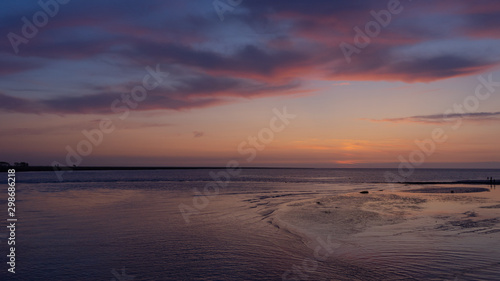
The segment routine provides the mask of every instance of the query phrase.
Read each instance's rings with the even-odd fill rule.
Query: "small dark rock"
[[[468,211],[462,214],[466,215],[468,217],[477,217],[477,213],[473,211]]]
[[[370,192],[366,191],[362,191],[359,193],[364,194],[368,194]]]

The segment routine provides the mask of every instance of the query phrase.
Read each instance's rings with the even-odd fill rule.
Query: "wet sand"
[[[331,257],[376,270],[384,275],[401,278],[400,280],[496,280],[500,274],[500,251],[497,246],[500,241],[500,191],[479,186],[461,187],[446,185],[437,185],[424,188],[409,186],[400,191],[369,191],[368,195],[355,192],[341,195],[321,196],[311,199],[298,200],[283,204],[275,210],[270,218],[272,223],[301,237],[306,245],[312,249],[318,245],[314,242],[317,237],[324,239],[330,238],[336,246]]]

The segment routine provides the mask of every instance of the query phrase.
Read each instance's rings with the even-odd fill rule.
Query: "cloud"
[[[0,110],[27,113],[52,113],[63,114],[110,113],[109,104],[123,93],[115,90],[93,91],[92,83],[101,85],[105,79],[110,88],[117,88],[116,80],[123,79],[123,73],[136,73],[148,65],[162,64],[178,70],[171,88],[153,92],[137,110],[169,109],[179,110],[212,106],[233,102],[240,98],[255,98],[276,95],[290,95],[311,90],[302,87],[308,79],[343,81],[383,81],[426,82],[483,72],[500,64],[500,38],[497,27],[500,22],[500,2],[487,0],[471,1],[444,0],[437,4],[431,1],[401,1],[403,12],[391,16],[391,21],[371,43],[347,63],[339,45],[342,41],[354,45],[355,27],[363,29],[367,22],[374,20],[371,11],[377,12],[388,7],[386,2],[370,1],[316,1],[312,4],[299,0],[275,1],[243,1],[222,24],[210,1],[201,3],[182,1],[153,1],[145,3],[129,0],[111,0],[97,4],[90,1],[73,2],[60,6],[60,10],[28,43],[19,45],[19,54],[14,56],[8,39],[1,42],[0,62],[6,65],[1,71],[0,83],[12,78],[16,81],[32,81],[39,78],[40,73],[56,76],[62,65],[74,70],[81,61],[92,62],[77,79],[72,77],[73,86],[64,85],[81,94],[62,94],[56,98],[52,92],[42,92],[31,98],[16,97],[16,90],[0,93],[3,103]],[[0,34],[21,33],[23,16],[28,18],[41,9],[35,2],[25,2],[9,10],[0,29]],[[116,62],[120,64],[103,78],[95,74]],[[37,87],[28,83],[22,87]],[[88,83],[76,83],[78,79]]]
[[[204,136],[205,134],[204,132],[198,131],[193,131],[193,137],[195,138],[199,138]]]
[[[147,93],[147,98],[141,102],[137,102],[137,110],[147,111],[152,110],[183,110],[224,104],[232,102],[239,98],[252,98],[264,96],[272,96],[289,94],[298,91],[301,85],[296,81],[287,81],[273,83],[261,82],[253,80],[218,76],[212,76],[193,72],[179,76],[171,75],[168,79],[168,85],[154,90]],[[0,92],[0,98],[2,102],[0,106],[0,111],[39,114],[114,114],[112,104],[116,101],[122,101],[123,97],[131,93],[125,89],[133,89],[136,83],[129,83],[106,88],[94,87],[95,93],[78,96],[62,96],[46,99],[30,99],[13,97]]]
[[[36,104],[27,99],[15,97],[10,96],[0,92],[0,99],[3,103],[0,103],[0,110],[8,112],[34,113],[40,113],[37,108]]]
[[[347,86],[352,84],[348,82],[341,82],[332,84],[334,86]]]
[[[16,58],[10,55],[2,55],[0,52],[0,65],[2,65],[2,68],[0,68],[0,74],[5,75],[19,73],[39,68],[45,64],[36,60],[22,59]]]
[[[255,76],[261,78],[278,75],[282,71],[292,67],[301,67],[307,61],[308,57],[306,53],[296,50],[278,49],[280,50],[266,49],[253,45],[247,45],[235,48],[235,52],[229,55],[224,55],[214,51],[206,50],[197,50],[189,46],[172,43],[136,42],[129,48],[120,51],[120,55],[127,57],[137,58],[141,59],[141,65],[151,61],[160,61],[172,64],[178,64],[187,67],[193,67],[208,73],[224,73],[233,76]]]
[[[445,114],[425,115],[396,118],[376,119],[368,119],[369,121],[378,122],[408,123],[438,124],[445,123],[456,122],[457,119],[461,119],[465,121],[483,122],[496,121],[500,121],[500,112],[478,112],[474,113],[467,113],[459,114],[461,113]]]
[[[0,129],[0,135],[7,136],[25,136],[54,135],[64,135],[82,131],[83,130],[91,130],[99,128],[100,119],[90,120],[91,121],[74,122],[65,124],[49,126],[41,126],[31,127],[27,126],[19,127],[13,127]],[[130,121],[126,122],[115,122],[113,125],[119,130],[124,130],[141,129],[173,126],[169,123],[158,123]]]

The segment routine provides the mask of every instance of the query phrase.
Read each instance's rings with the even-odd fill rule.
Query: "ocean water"
[[[229,175],[225,169],[174,169],[168,170],[100,171],[77,171],[65,174],[63,183],[52,172],[29,172],[17,173],[16,209],[18,221],[16,225],[16,274],[7,273],[7,257],[3,255],[3,267],[0,272],[0,280],[263,280],[415,280],[412,270],[405,272],[401,266],[398,272],[383,266],[377,269],[370,265],[367,258],[347,259],[336,257],[305,267],[314,254],[297,235],[272,225],[267,219],[271,215],[261,208],[325,194],[329,195],[362,190],[399,189],[403,184],[386,183],[386,172],[397,174],[398,170],[370,169],[242,169],[238,175]],[[450,182],[464,180],[485,180],[489,176],[500,180],[500,170],[463,170],[429,169],[414,171],[407,181]],[[440,276],[428,275],[435,280],[453,280],[453,273],[440,272]],[[8,248],[5,236],[0,236],[2,253],[6,253]],[[287,272],[293,272],[296,279],[283,279]],[[414,276],[422,276],[422,272],[418,272]],[[6,193],[0,199],[6,200]],[[386,258],[387,252],[380,258]]]
[[[462,180],[486,180],[487,177],[500,178],[500,169],[416,169],[411,172],[404,170],[402,176],[397,169],[295,169],[242,169],[238,176],[230,176],[230,182],[240,182],[296,183],[319,183],[338,184],[361,183],[384,183],[388,182],[385,175],[388,173],[399,176],[405,181],[412,182],[450,182]],[[162,182],[168,182],[168,185],[161,185],[165,188],[174,189],[182,189],[183,185],[176,185],[172,183],[200,182],[213,181],[212,172],[216,174],[227,171],[225,169],[173,169],[167,170],[109,171],[83,171],[67,172],[63,174],[63,183],[51,172],[26,172],[18,179],[23,183],[38,183],[63,184],[58,186],[64,187],[64,183],[91,182],[99,183],[112,182],[143,182],[147,183]]]

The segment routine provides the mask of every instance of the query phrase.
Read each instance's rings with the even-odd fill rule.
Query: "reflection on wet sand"
[[[454,185],[437,185],[423,188],[408,186],[406,191],[395,192],[383,191],[371,191],[367,194],[355,193],[327,196],[320,194],[313,198],[289,201],[267,211],[266,218],[274,224],[301,237],[306,245],[313,249],[317,245],[313,243],[316,237],[333,237],[336,246],[331,260],[343,260],[363,268],[376,269],[378,276],[409,278],[438,278],[438,280],[493,280],[500,275],[500,249],[491,245],[497,245],[500,237],[500,193],[492,189],[476,186],[458,187]]]

